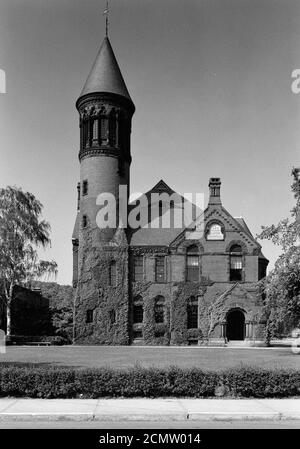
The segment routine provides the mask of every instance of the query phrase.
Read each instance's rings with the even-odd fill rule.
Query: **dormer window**
[[[230,251],[230,281],[242,281],[243,277],[243,262],[242,247],[236,244],[231,246]]]

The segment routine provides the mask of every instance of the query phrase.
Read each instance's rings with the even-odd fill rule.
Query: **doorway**
[[[239,310],[232,310],[227,314],[227,318],[226,335],[228,341],[233,340],[244,340],[245,336],[245,317],[243,312]]]

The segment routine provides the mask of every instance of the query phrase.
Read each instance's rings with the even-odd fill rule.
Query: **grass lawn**
[[[214,348],[192,347],[147,347],[105,346],[65,346],[59,347],[55,346],[45,347],[17,346],[8,346],[5,354],[0,354],[0,362],[25,363],[31,363],[39,365],[66,366],[77,368],[86,368],[107,366],[111,367],[122,368],[133,366],[137,363],[145,367],[154,366],[165,367],[171,365],[176,365],[180,367],[197,367],[206,370],[217,370],[244,365],[258,366],[264,368],[287,368],[300,369],[300,354],[294,354],[290,348]]]

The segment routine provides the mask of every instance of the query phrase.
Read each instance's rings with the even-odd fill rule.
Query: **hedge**
[[[237,397],[269,398],[295,396],[300,395],[300,371],[292,370],[265,370],[257,368],[246,367],[214,372],[201,370],[197,368],[187,369],[172,367],[165,369],[136,367],[128,369],[113,369],[109,368],[87,369],[58,368],[50,367],[39,367],[32,365],[12,365],[2,363],[0,367],[0,396],[28,397],[33,398],[73,398],[132,397],[193,397],[193,398],[222,396]]]

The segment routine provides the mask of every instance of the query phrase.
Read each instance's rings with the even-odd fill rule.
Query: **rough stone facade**
[[[126,186],[129,194],[131,153],[130,144],[131,120],[135,109],[125,84],[108,39],[105,38],[84,88],[76,104],[80,117],[80,181],[78,187],[78,210],[73,236],[73,285],[76,289],[75,338],[77,343],[94,344],[109,344],[182,345],[207,343],[222,344],[235,341],[253,344],[263,341],[263,317],[261,313],[262,300],[256,286],[258,280],[265,276],[268,262],[263,255],[260,246],[251,233],[243,219],[232,217],[222,205],[220,191],[221,183],[219,178],[211,178],[209,185],[209,201],[205,210],[198,214],[193,205],[193,219],[188,225],[151,228],[150,217],[137,229],[123,228],[117,216],[115,226],[101,230],[97,223],[97,215],[100,209],[98,195],[103,192],[113,195],[120,207],[119,186]],[[177,203],[165,203],[165,197],[159,197],[156,219],[162,220],[162,215],[179,207]],[[153,194],[170,195],[176,193],[161,180],[145,195],[149,199]],[[135,205],[131,204],[128,209],[129,213]]]

